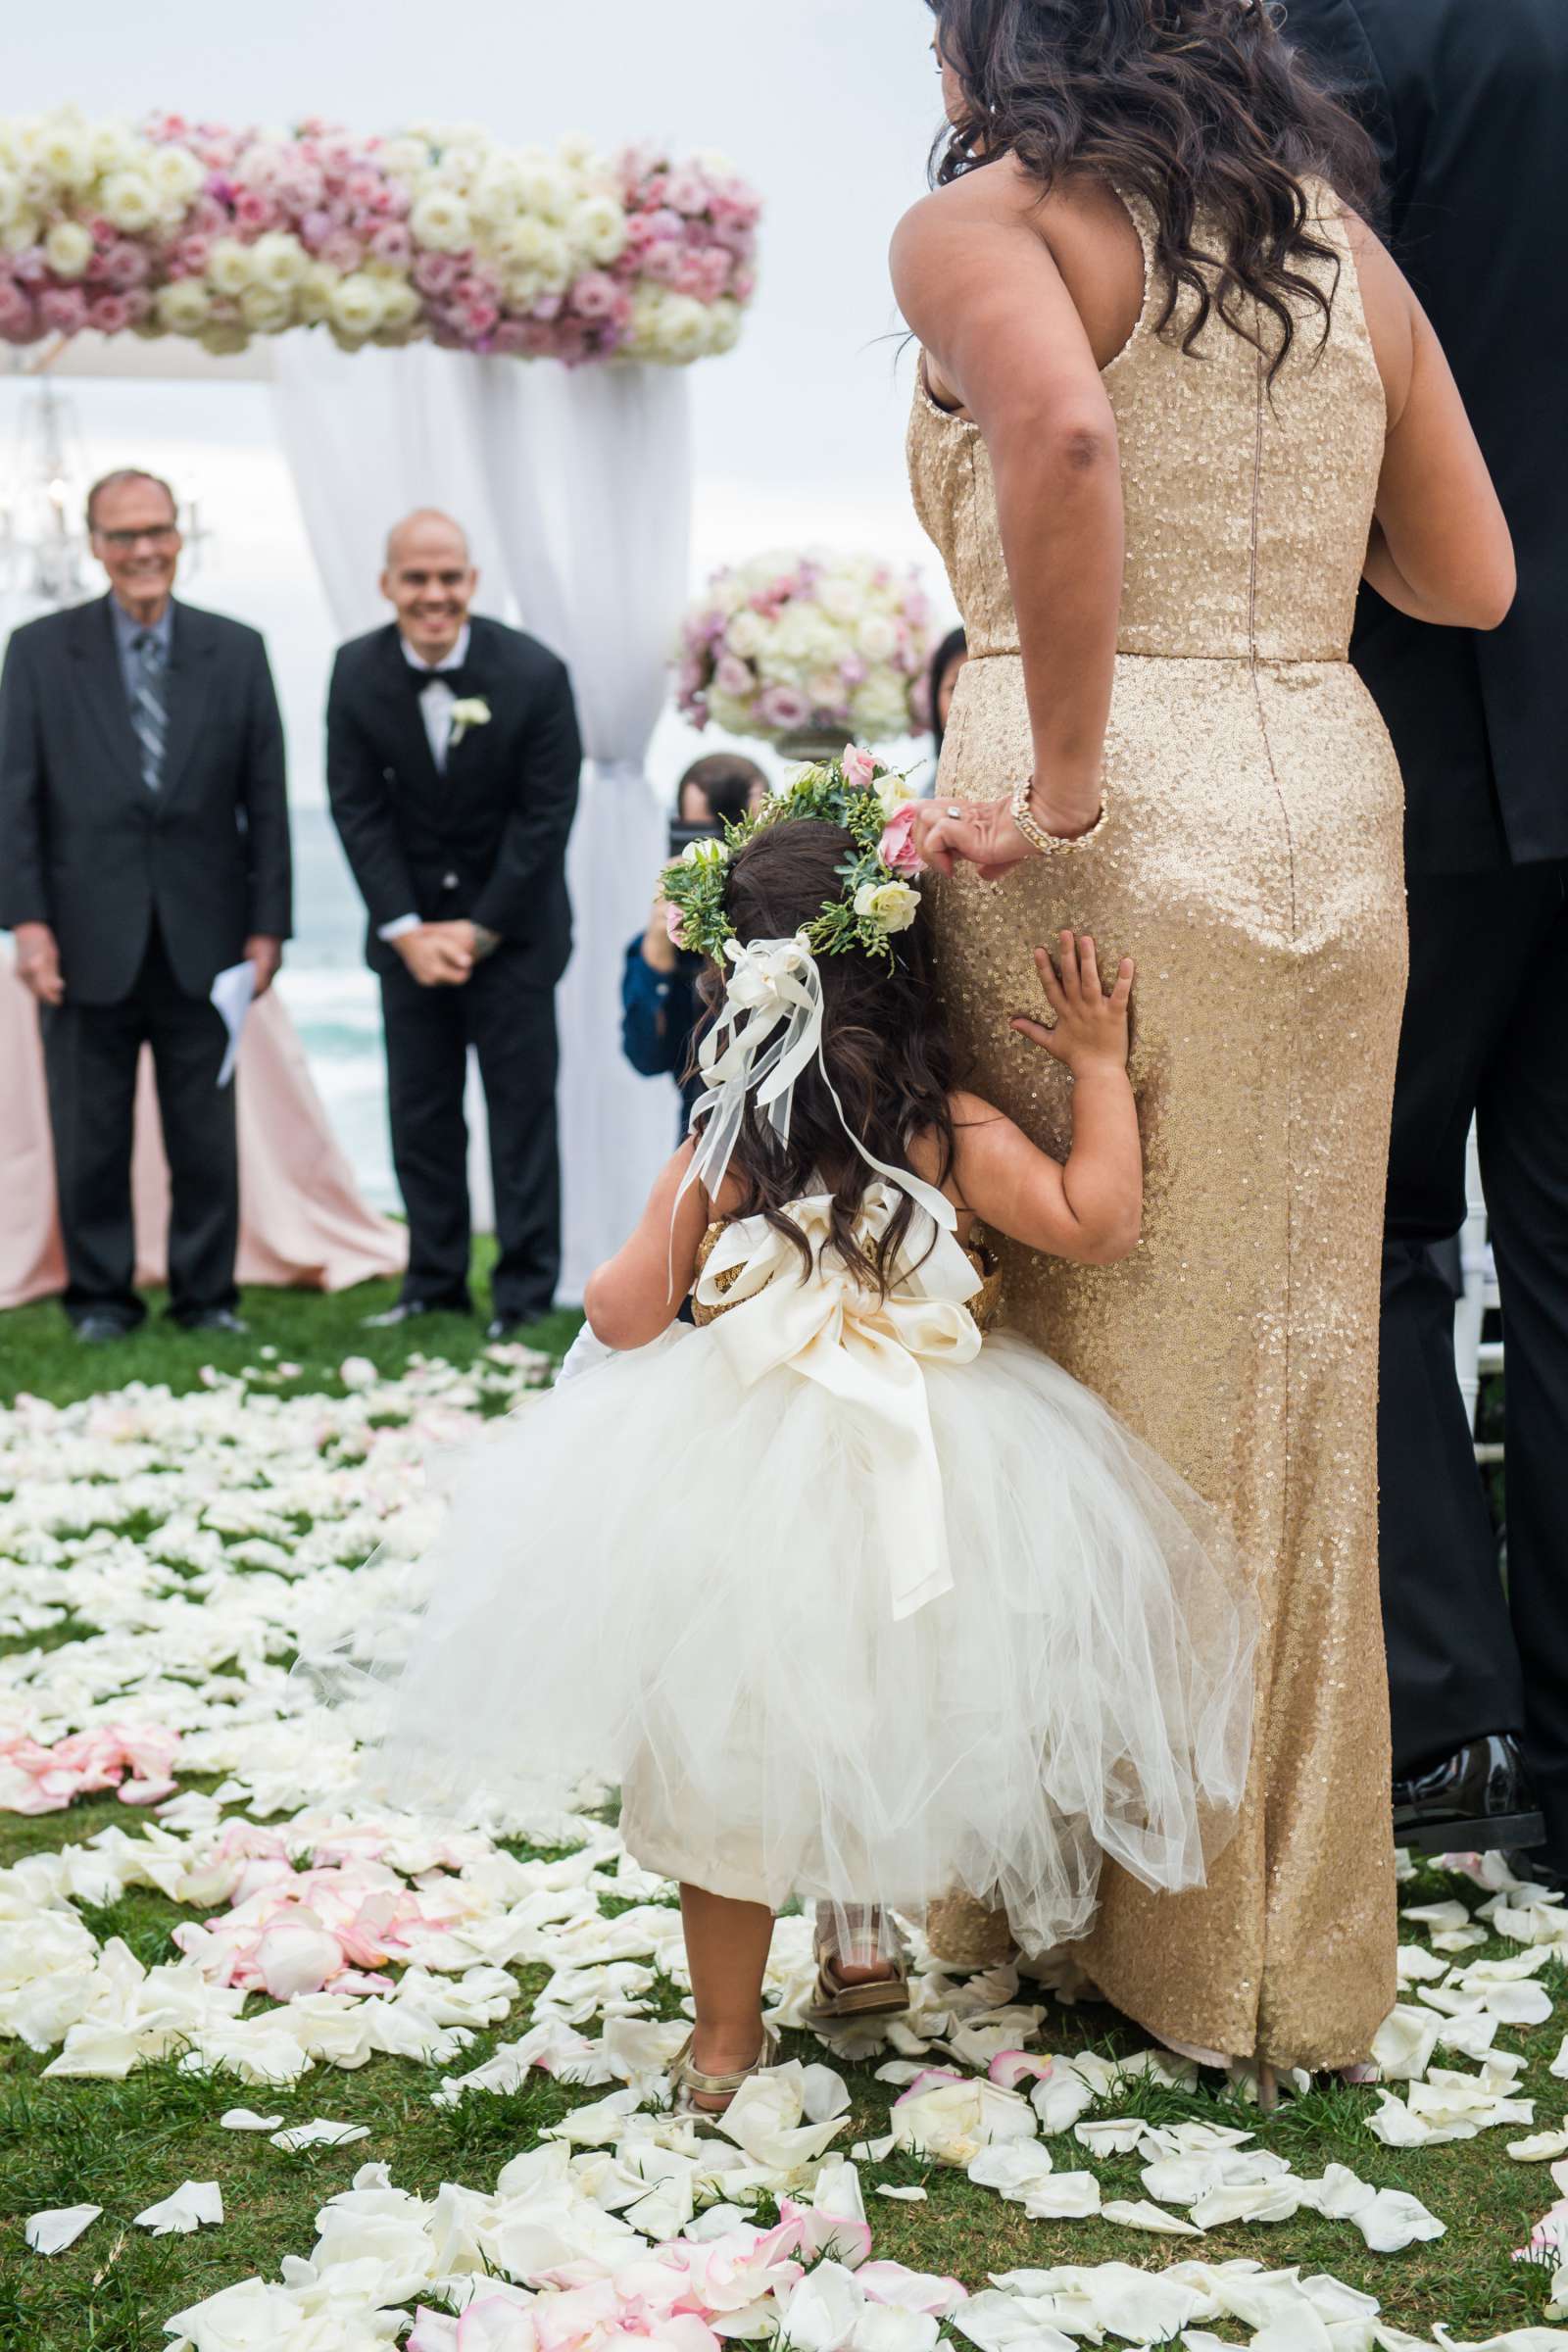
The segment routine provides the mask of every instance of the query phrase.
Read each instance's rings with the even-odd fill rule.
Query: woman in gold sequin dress
[[[1075,1952],[1103,1994],[1167,2041],[1274,2066],[1358,2062],[1396,1995],[1388,1714],[1377,1587],[1375,1400],[1380,1235],[1391,1096],[1405,966],[1398,773],[1381,721],[1345,656],[1362,571],[1394,605],[1453,626],[1495,626],[1513,592],[1508,535],[1442,354],[1402,277],[1345,201],[1370,192],[1367,151],[1350,122],[1304,82],[1259,0],[932,0],[951,133],[936,191],[905,219],[893,250],[900,303],[924,349],[909,446],[916,507],[945,559],[970,639],[936,790],[918,821],[937,883],[942,984],[978,1091],[1055,1150],[1068,1131],[1068,1079],[1019,1049],[1006,1020],[1032,998],[1031,949],[1068,925],[1095,933],[1105,968],[1137,956],[1134,1068],[1148,1174],[1144,1242],[1124,1266],[1085,1269],[1004,1248],[1010,1318],[1106,1401],[1231,1520],[1256,1575],[1263,1626],[1252,1769],[1243,1825],[1202,1890],[1161,1897],[1107,1868],[1097,1926]]]

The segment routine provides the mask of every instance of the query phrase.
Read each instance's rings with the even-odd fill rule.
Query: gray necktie
[[[161,786],[167,730],[167,710],[165,697],[165,657],[161,638],[152,630],[141,630],[130,640],[134,660],[131,718],[142,751],[142,778],[147,790],[156,794]]]

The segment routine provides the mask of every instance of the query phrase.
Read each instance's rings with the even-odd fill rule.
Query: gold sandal
[[[723,2107],[697,2106],[695,2097],[721,2098],[727,2104],[750,2078],[772,2067],[777,2062],[779,2046],[776,2033],[764,2023],[759,2056],[746,2068],[718,2075],[710,2074],[696,2067],[691,2057],[696,2033],[689,2034],[671,2064],[668,2075],[673,2089],[684,2096],[683,2104],[678,2101],[679,2110],[698,2116],[715,2117],[725,2112]]]
[[[812,2023],[826,2026],[867,2018],[906,2013],[909,2006],[907,1956],[902,1946],[889,1956],[893,1974],[849,1984],[838,1976],[833,1965],[837,1955],[817,1941],[813,1945],[818,1970],[813,1994],[808,2015]]]

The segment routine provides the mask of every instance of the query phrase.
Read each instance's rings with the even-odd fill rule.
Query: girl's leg
[[[704,2073],[724,2075],[755,2064],[762,2047],[761,1991],[774,1919],[765,1906],[718,1896],[685,1883],[680,1890],[686,1949],[696,2007],[696,2026],[691,2060]]]
[[[816,1950],[831,1978],[843,1985],[887,1982],[897,1975],[883,1913],[875,1907],[817,1903],[815,1917]]]

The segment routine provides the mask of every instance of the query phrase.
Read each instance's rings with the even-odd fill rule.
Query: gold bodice
[[[1346,658],[1382,459],[1386,405],[1365,320],[1353,258],[1332,191],[1309,182],[1321,239],[1334,248],[1340,265],[1299,261],[1294,266],[1332,294],[1332,328],[1325,338],[1322,314],[1304,298],[1295,306],[1296,341],[1270,391],[1258,398],[1267,364],[1251,343],[1211,316],[1191,356],[1181,349],[1195,299],[1185,291],[1165,331],[1153,331],[1165,297],[1155,274],[1152,220],[1141,200],[1124,199],[1144,245],[1146,281],[1143,311],[1128,342],[1102,373],[1118,429],[1127,548],[1117,651],[1125,655],[1322,662]],[[911,479],[919,519],[942,552],[974,656],[1017,655],[1019,634],[1003,555],[991,463],[977,426],[939,408],[926,391],[922,369],[908,437]]]

